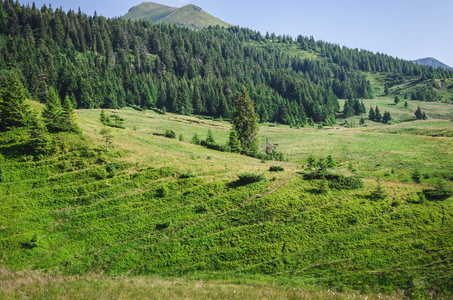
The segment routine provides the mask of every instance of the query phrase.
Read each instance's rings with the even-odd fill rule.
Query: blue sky
[[[156,0],[155,2],[175,7],[179,7],[188,4],[194,4],[211,14],[229,23],[246,27],[266,33],[287,34],[295,37],[299,34],[306,36],[312,36],[316,39],[338,44],[352,48],[364,49],[387,54],[409,60],[427,57],[434,57],[453,68],[453,0],[309,0],[280,0],[276,1],[262,0],[241,1],[237,0]],[[36,0],[36,4],[39,8],[44,4],[51,4],[53,8],[61,7],[65,10],[72,9],[76,10],[80,7],[82,11],[88,14],[93,14],[96,10],[98,15],[109,17],[116,17],[124,15],[130,7],[140,4],[144,0]],[[18,0],[21,4],[33,3],[23,0]]]

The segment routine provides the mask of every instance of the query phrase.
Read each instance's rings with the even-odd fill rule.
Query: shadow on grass
[[[0,154],[6,158],[11,159],[16,159],[22,156],[29,155],[33,155],[35,154],[30,144],[28,143],[23,143],[21,144],[16,144],[0,147]]]

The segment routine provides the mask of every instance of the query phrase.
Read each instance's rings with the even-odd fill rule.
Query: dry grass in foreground
[[[306,291],[298,289],[264,285],[254,286],[215,282],[191,281],[183,279],[166,279],[147,277],[105,277],[97,275],[79,276],[66,276],[46,274],[36,271],[10,271],[1,267],[0,272],[0,299],[7,299],[402,299],[404,295],[363,295],[356,293],[339,293],[328,290],[320,291]]]

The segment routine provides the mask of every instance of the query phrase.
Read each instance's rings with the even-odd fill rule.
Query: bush
[[[155,227],[156,230],[162,230],[167,228],[170,227],[171,223],[171,221],[166,221],[168,222],[157,223]]]
[[[333,189],[342,190],[340,189],[351,190],[358,189],[363,187],[364,185],[363,181],[358,177],[356,176],[352,176],[348,177],[341,175],[327,175],[326,178],[329,182],[329,187]]]
[[[306,180],[321,179],[325,178],[328,182],[328,186],[333,189],[340,190],[344,189],[345,190],[352,190],[362,188],[364,185],[363,181],[357,176],[353,176],[347,177],[343,175],[335,174],[330,174],[322,171],[319,171],[306,174],[305,177]]]
[[[168,189],[164,186],[161,187],[156,190],[156,196],[161,198],[166,196],[168,193]]]
[[[279,166],[271,166],[269,169],[270,172],[275,172],[284,171],[284,168]]]
[[[164,136],[168,138],[175,139],[176,139],[176,134],[173,130],[167,129],[165,132]]]
[[[265,180],[265,179],[264,175],[261,174],[245,173],[244,174],[238,175],[240,183],[244,184],[248,184]]]
[[[196,175],[188,173],[184,173],[179,175],[179,179],[183,179],[194,178],[196,177]]]
[[[423,194],[427,200],[438,201],[446,200],[447,199],[452,196],[453,196],[453,192],[448,190],[436,188],[437,189],[423,189]]]
[[[119,171],[123,169],[123,165],[119,163],[110,163],[106,165],[106,171],[108,172],[109,176],[113,176],[114,175]]]

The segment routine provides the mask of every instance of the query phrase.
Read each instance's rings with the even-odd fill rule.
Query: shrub
[[[179,179],[183,179],[194,178],[196,177],[196,175],[188,173],[184,173],[179,175]]]
[[[330,174],[326,176],[326,178],[329,183],[329,187],[333,189],[342,190],[340,189],[351,190],[358,189],[363,187],[364,185],[363,181],[358,177],[356,176],[352,176],[348,177],[341,175],[334,175]]]
[[[119,171],[123,169],[123,165],[119,163],[110,163],[106,165],[106,171],[108,172],[109,176],[113,176],[114,175]]]
[[[245,173],[244,174],[238,175],[240,183],[244,184],[248,184],[265,180],[265,179],[264,175],[261,174]]]
[[[270,172],[275,172],[284,171],[284,168],[279,166],[271,166],[269,169]]]
[[[422,175],[418,169],[416,169],[416,171],[415,169],[411,175],[412,178],[414,182],[419,183],[421,183]]]
[[[156,230],[162,230],[167,228],[170,227],[171,223],[171,221],[166,221],[168,222],[157,223],[155,227]]]
[[[440,178],[435,189],[423,189],[422,193],[428,201],[429,200],[440,201],[445,200],[452,196],[453,196],[453,192],[449,190],[446,190],[443,183],[441,179]]]
[[[343,189],[348,190],[352,190],[362,188],[364,185],[363,181],[357,176],[353,176],[347,177],[343,175],[335,174],[331,174],[320,171],[312,172],[305,175],[305,180],[321,179],[325,178],[328,182],[328,186],[333,189],[341,190]]]
[[[165,132],[164,136],[168,138],[175,139],[176,139],[176,134],[173,130],[167,129]]]
[[[378,182],[378,184],[375,190],[371,192],[370,197],[370,199],[375,200],[383,200],[388,196],[382,187],[382,186],[380,182]]]
[[[195,135],[192,137],[191,143],[196,145],[200,145],[201,143],[201,141],[197,134],[193,134]]]
[[[161,198],[166,196],[168,193],[168,191],[166,187],[164,186],[160,187],[156,190],[156,196]]]

